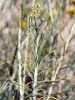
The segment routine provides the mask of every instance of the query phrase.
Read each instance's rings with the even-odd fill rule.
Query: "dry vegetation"
[[[0,100],[75,100],[75,0],[1,0],[0,3]]]

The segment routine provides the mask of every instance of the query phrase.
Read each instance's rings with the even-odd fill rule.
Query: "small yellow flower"
[[[67,7],[66,12],[70,14],[74,14],[75,12],[75,8],[68,8]]]
[[[41,14],[41,10],[37,10],[37,13],[40,14]]]
[[[33,13],[35,13],[35,10],[32,6],[31,11]]]
[[[41,8],[41,5],[38,3],[36,3],[35,6],[39,8]]]
[[[21,28],[24,30],[26,30],[27,24],[26,20],[22,20],[21,24]]]

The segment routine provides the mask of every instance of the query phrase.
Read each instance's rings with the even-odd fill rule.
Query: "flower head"
[[[68,8],[67,7],[66,12],[70,14],[74,14],[75,12],[75,8]]]
[[[37,4],[36,2],[35,7],[40,8],[41,8],[41,6],[38,2]]]
[[[34,6],[34,7],[31,8],[31,17],[39,17],[41,15],[42,9],[40,4],[38,3],[37,2]]]
[[[21,28],[24,30],[26,30],[27,24],[26,20],[22,20],[21,24]]]

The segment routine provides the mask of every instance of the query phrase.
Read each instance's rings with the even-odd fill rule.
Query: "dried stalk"
[[[36,61],[36,64],[34,72],[34,77],[33,90],[33,100],[36,100],[37,90],[37,85],[38,79],[37,81],[38,71],[39,64],[38,59],[39,61],[38,56],[38,52],[39,42],[41,34],[38,34],[37,36],[35,48],[35,52],[36,58],[35,57]],[[37,34],[37,31],[36,32]]]
[[[19,27],[18,40],[18,61],[19,73],[19,80],[20,90],[19,88],[20,92],[20,100],[23,100],[23,96],[22,85],[22,76],[21,78],[22,72],[21,59],[21,52],[20,54],[21,46],[21,42],[20,44],[21,36],[21,29]]]
[[[61,56],[59,65],[53,75],[51,81],[55,81],[57,75],[60,68],[62,64],[61,60],[62,61],[64,57],[64,56],[65,55]],[[72,25],[74,26],[72,26],[70,34],[65,46],[65,51],[62,52],[66,52],[71,38],[72,38],[74,27],[75,29],[75,24]],[[52,92],[53,86],[52,86],[49,88],[48,96],[46,100],[50,100],[50,97]],[[54,83],[51,84],[53,85]]]
[[[25,44],[26,44],[26,46],[25,49],[27,50],[25,51],[25,63],[24,63],[24,72],[23,73],[24,74],[24,77],[23,77],[23,92],[25,91],[25,74],[26,74],[26,69],[28,67],[27,61],[28,61],[28,44],[29,44],[29,34],[30,34],[28,30],[27,37],[25,39],[26,40],[26,43]],[[28,16],[28,20],[27,20],[27,28],[29,30],[29,16]],[[26,34],[26,33],[25,34]],[[23,93],[24,94],[24,93]]]
[[[32,4],[32,8],[34,5],[36,0],[33,0]]]
[[[53,23],[53,16],[51,4],[51,0],[48,0],[49,6],[49,10],[51,18],[51,22]]]
[[[19,25],[20,29],[19,27],[18,40],[18,61],[19,73],[19,82],[20,88],[19,86],[20,94],[20,100],[24,100],[23,92],[23,88],[22,85],[23,87],[22,80],[22,76],[21,78],[22,72],[21,59],[22,59],[21,54],[20,50],[21,52],[21,40],[20,42],[21,38],[22,31],[21,28],[21,19],[19,21]],[[21,18],[21,14],[22,12],[20,9],[20,18]],[[20,0],[20,4],[23,2]],[[21,9],[21,7],[19,8]]]

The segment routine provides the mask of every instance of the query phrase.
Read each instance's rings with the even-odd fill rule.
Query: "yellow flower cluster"
[[[75,4],[75,0],[71,0],[70,2],[70,6],[72,7],[66,9],[66,12],[70,14],[74,14],[75,12],[75,6],[74,8]]]
[[[38,3],[37,2],[34,6],[33,8],[32,6],[31,13],[31,17],[39,17],[41,15],[42,9],[41,5]]]
[[[26,20],[22,20],[21,24],[21,28],[24,30],[26,30],[27,25],[27,21]]]
[[[27,19],[29,11],[28,9],[27,9],[23,11],[21,19],[21,26],[22,30],[26,30],[27,26]]]
[[[70,14],[74,14],[75,12],[75,8],[68,8],[67,7],[66,12]]]

